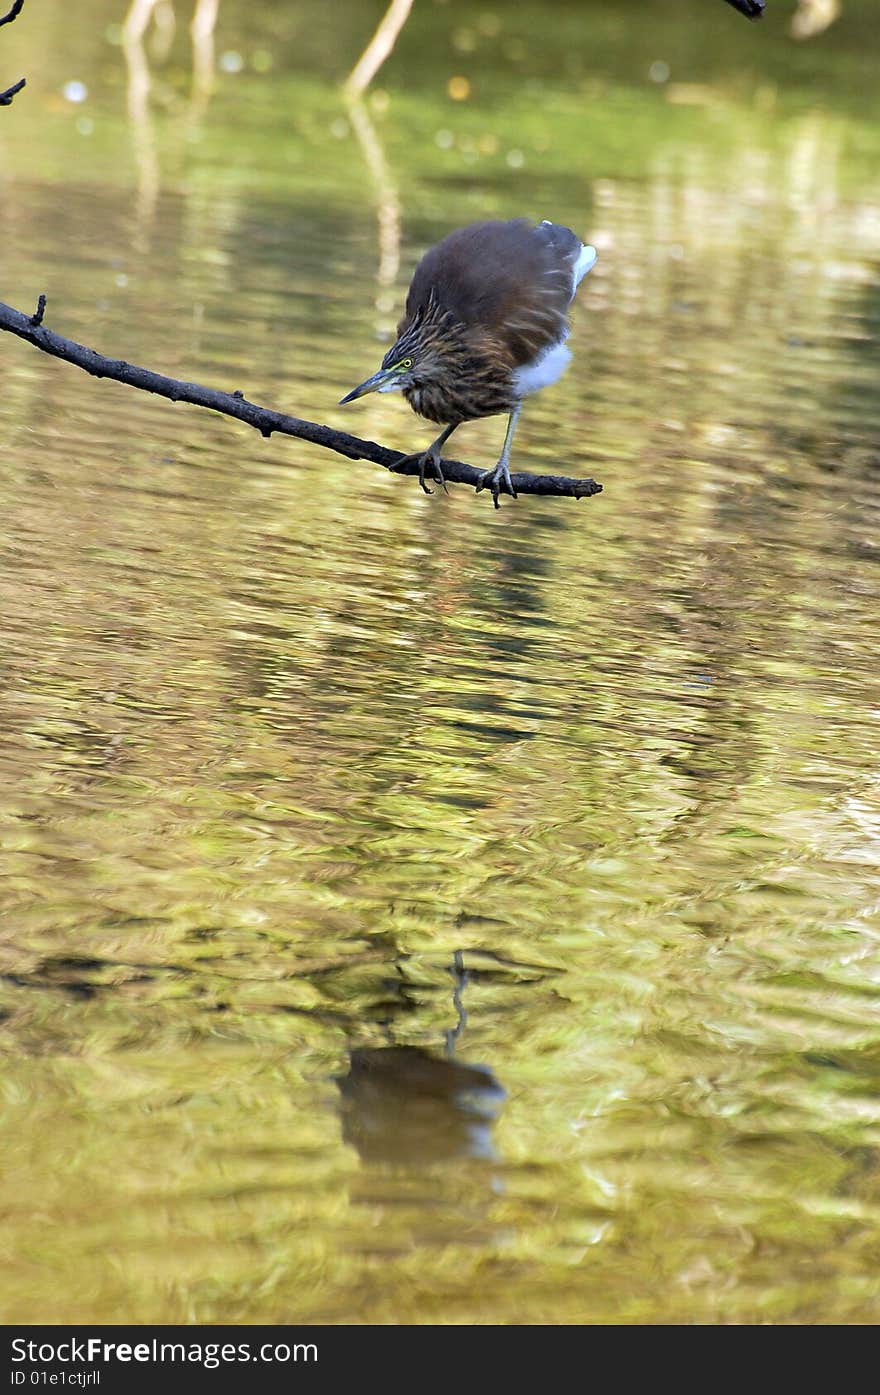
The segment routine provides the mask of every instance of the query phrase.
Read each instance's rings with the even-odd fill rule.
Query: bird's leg
[[[448,494],[448,491],[442,470],[440,452],[442,447],[460,423],[460,421],[447,426],[433,442],[423,451],[404,456],[394,467],[397,470],[409,463],[419,463],[419,482],[425,493],[430,494],[434,492],[425,484],[426,466],[430,464],[433,470],[433,476]]]
[[[509,468],[509,459],[511,447],[522,404],[518,403],[510,414],[507,431],[500,458],[492,471],[485,471],[476,488],[477,493],[487,487],[491,489],[495,508],[499,508],[499,495],[502,490],[508,493],[515,499],[517,495],[512,484]]]

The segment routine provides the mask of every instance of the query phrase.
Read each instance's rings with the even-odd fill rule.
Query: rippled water
[[[71,31],[58,3],[0,32],[2,71],[31,80],[0,120],[1,299],[28,309],[45,290],[51,327],[125,357],[411,450],[430,433],[395,397],[334,406],[379,360],[419,250],[450,227],[483,214],[553,216],[591,237],[601,257],[575,308],[572,373],[526,409],[514,453],[519,468],[595,475],[606,488],[595,500],[492,502],[461,488],[426,499],[411,480],[91,378],[4,335],[0,347],[2,976],[3,1306],[8,1321],[868,1322],[880,1317],[880,809],[878,648],[880,137],[863,77],[870,6],[849,0],[840,24],[810,45],[792,46],[780,16],[752,28],[722,4],[696,31],[676,7],[651,6],[652,32],[627,4],[559,5],[552,35],[535,7],[420,6],[356,133],[334,89],[364,37],[363,6],[338,5],[344,53],[320,5],[262,5],[249,21],[221,5],[216,89],[191,89],[185,19],[168,57],[147,50],[152,92],[113,28],[123,6],[94,1],[95,24]],[[462,429],[457,454],[491,464],[504,430],[498,419]],[[468,101],[447,98],[449,75],[472,82]],[[71,79],[89,88],[83,103],[59,95]],[[662,58],[669,82],[645,76]]]

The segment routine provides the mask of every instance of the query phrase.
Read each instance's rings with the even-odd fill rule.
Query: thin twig
[[[23,8],[24,0],[15,0],[6,15],[0,17],[0,27],[6,24],[13,22],[17,17]]]
[[[350,459],[363,459],[399,474],[418,475],[418,463],[397,451],[323,425],[265,408],[247,400],[240,390],[228,392],[177,379],[121,360],[109,358],[90,348],[56,334],[41,323],[45,300],[41,297],[33,317],[0,302],[0,329],[13,333],[48,354],[68,362],[99,378],[109,378],[174,401],[183,401],[241,420],[267,438],[278,432],[334,451]],[[602,486],[591,479],[513,472],[511,481],[517,493],[587,498],[602,491]],[[485,471],[468,463],[443,459],[442,468],[446,481],[466,484],[476,489],[485,478]]]
[[[0,105],[5,106],[11,105],[13,98],[26,84],[26,79],[22,77],[19,81],[0,93]]]

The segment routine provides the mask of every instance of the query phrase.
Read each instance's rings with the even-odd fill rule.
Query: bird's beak
[[[388,390],[385,385],[392,385],[393,373],[387,369],[380,369],[379,371],[356,387],[341,399],[339,405],[343,405],[370,393],[383,390]]]

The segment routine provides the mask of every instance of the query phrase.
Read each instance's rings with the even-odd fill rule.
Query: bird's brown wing
[[[479,222],[453,232],[426,253],[415,269],[398,335],[402,334],[422,315],[435,312],[435,306],[502,347],[512,367],[530,362],[564,336],[573,292],[573,269],[582,247],[580,239],[566,227],[550,223],[532,225],[527,219]]]

